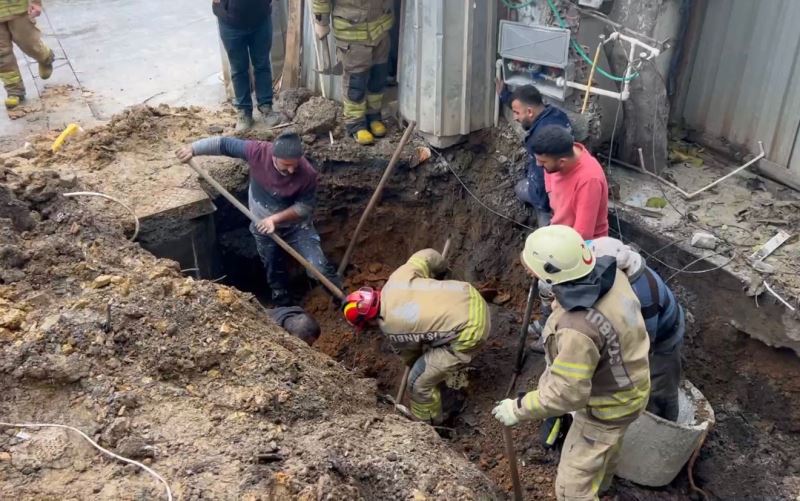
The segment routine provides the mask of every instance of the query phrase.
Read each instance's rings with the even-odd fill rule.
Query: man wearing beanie
[[[334,283],[341,286],[338,276],[327,260],[320,246],[320,238],[312,223],[312,214],[316,204],[317,172],[304,156],[301,139],[295,132],[285,132],[273,142],[239,139],[227,137],[213,137],[199,140],[178,150],[176,154],[181,161],[186,162],[197,155],[221,155],[246,160],[250,169],[249,210],[262,221],[257,225],[251,223],[250,229],[255,239],[258,252],[267,273],[267,280],[272,296],[272,303],[278,306],[285,306],[292,303],[288,288],[288,276],[286,270],[286,255],[268,235],[275,232]]]

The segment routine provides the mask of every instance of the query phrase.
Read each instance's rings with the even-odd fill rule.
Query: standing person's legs
[[[253,31],[249,43],[249,53],[253,68],[257,106],[268,126],[273,126],[280,122],[280,115],[272,111],[273,97],[272,75],[270,57],[272,38],[272,23],[271,16],[268,16],[262,24]]]
[[[411,399],[411,412],[418,419],[435,424],[440,424],[442,419],[442,399],[439,385],[446,380],[449,375],[455,373],[458,369],[471,361],[470,355],[452,350],[448,345],[428,350],[413,365],[409,375],[408,386]]]
[[[220,36],[228,58],[230,66],[231,79],[235,95],[233,103],[239,114],[239,121],[237,121],[237,131],[242,131],[252,125],[252,93],[249,70],[250,64],[249,47],[251,36],[249,31],[235,28],[226,24],[222,21],[218,21]]]
[[[350,42],[352,43],[337,44],[337,53],[343,65],[343,84],[344,88],[343,105],[343,113],[348,134],[353,135],[359,144],[371,144],[374,140],[374,136],[369,132],[365,117],[367,108],[366,98],[372,59],[372,47]]]
[[[303,223],[286,229],[285,233],[283,233],[286,242],[295,249],[318,270],[324,274],[332,283],[341,289],[341,281],[334,268],[329,262],[321,248],[321,240],[319,235],[311,223]]]
[[[14,18],[8,21],[8,26],[11,33],[12,40],[25,54],[34,59],[39,63],[39,74],[42,79],[46,80],[51,76],[53,67],[54,55],[53,51],[43,42],[41,33],[36,24],[28,15],[23,15]]]
[[[12,36],[8,22],[0,22],[0,78],[5,88],[7,95],[5,102],[6,108],[11,109],[19,105],[25,95],[25,88],[13,50]]]
[[[536,211],[537,221],[537,227],[549,226],[552,218],[552,210],[551,212],[549,197],[546,191],[544,176],[544,169],[540,166],[533,163],[529,168],[528,178],[529,182],[528,186],[533,207]]]
[[[676,421],[679,413],[679,387],[682,369],[681,362],[681,348],[684,341],[680,341],[672,350],[661,352],[655,350],[650,358],[651,390],[647,411],[670,421]]]
[[[613,425],[602,423],[588,417],[584,411],[577,411],[562,448],[556,481],[556,496],[559,501],[588,501],[597,500],[599,492],[610,485],[616,466],[623,436],[628,425]]]
[[[251,232],[255,240],[257,250],[266,271],[267,282],[271,290],[272,302],[278,306],[286,306],[291,304],[291,298],[288,291],[288,275],[286,271],[285,254],[283,250],[277,245],[273,239],[258,232],[251,223]]]
[[[372,65],[369,72],[369,79],[367,87],[367,102],[366,119],[372,134],[376,137],[383,137],[386,133],[386,129],[382,121],[381,113],[382,109],[384,92],[387,80],[389,66],[388,61],[391,44],[390,38],[387,32],[379,43],[373,48],[372,55]]]

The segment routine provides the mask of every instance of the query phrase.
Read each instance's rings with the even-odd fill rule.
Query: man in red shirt
[[[542,128],[535,135],[532,142],[537,163],[545,169],[545,185],[553,210],[552,224],[569,226],[576,230],[586,240],[608,236],[608,187],[604,172],[600,164],[586,149],[582,144],[574,142],[571,132],[565,128],[553,125]]]
[[[545,171],[545,186],[553,212],[551,224],[569,226],[576,230],[584,240],[589,241],[595,238],[608,236],[608,187],[604,172],[600,164],[586,149],[582,144],[576,143],[570,130],[557,125],[549,125],[536,131],[531,142],[536,161]],[[529,325],[529,331],[534,338],[533,351],[543,352],[541,335],[543,327],[552,310],[553,293],[549,284],[539,280],[540,317]]]

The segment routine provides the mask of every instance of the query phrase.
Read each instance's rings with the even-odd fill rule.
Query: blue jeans
[[[333,266],[329,263],[322,250],[320,236],[309,222],[276,229],[276,233],[338,287],[341,287],[341,282]],[[288,286],[288,274],[286,270],[286,253],[269,236],[259,233],[251,223],[250,230],[255,239],[257,251],[266,270],[268,286],[274,291],[286,290]]]
[[[252,92],[249,68],[252,61],[255,90],[258,106],[267,104],[271,105],[273,101],[272,75],[270,61],[270,56],[272,37],[272,26],[271,17],[267,17],[264,23],[257,27],[250,29],[242,29],[236,28],[218,21],[220,36],[226,51],[230,65],[231,78],[235,94],[234,105],[238,110],[252,111],[253,106],[251,96]]]

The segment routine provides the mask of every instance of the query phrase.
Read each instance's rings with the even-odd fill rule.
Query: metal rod
[[[452,239],[448,238],[443,248],[443,250],[441,254],[444,260],[445,259],[446,261],[450,248],[451,244],[451,240]]]
[[[509,397],[516,383],[517,378],[522,371],[522,367],[524,362],[525,348],[525,344],[528,332],[528,328],[532,314],[533,301],[537,287],[537,279],[533,278],[528,294],[526,307],[523,318],[515,359],[515,364],[513,376],[507,389],[505,396]]]
[[[409,139],[416,125],[416,121],[411,121],[408,125],[378,185],[360,219],[340,264],[338,271],[339,276],[342,276],[348,264],[356,243],[358,236],[362,229],[368,217],[381,197],[382,192],[398,161],[403,148]]]
[[[505,454],[507,459],[512,480],[515,501],[522,501],[523,497],[521,484],[518,471],[516,453],[514,449],[513,441],[510,428],[506,426],[502,426],[502,430],[505,448]]]
[[[271,238],[286,252],[301,264],[310,273],[322,283],[333,295],[342,300],[345,298],[344,293],[307,260],[275,233],[267,234],[267,236]],[[196,163],[194,159],[191,159],[186,163],[196,172],[208,182],[215,189],[256,225],[261,221],[247,208],[209,174]]]
[[[396,405],[400,405],[404,396],[407,385],[408,379],[410,373],[411,367],[407,365],[405,368],[404,373],[402,377],[401,383],[395,401]]]

